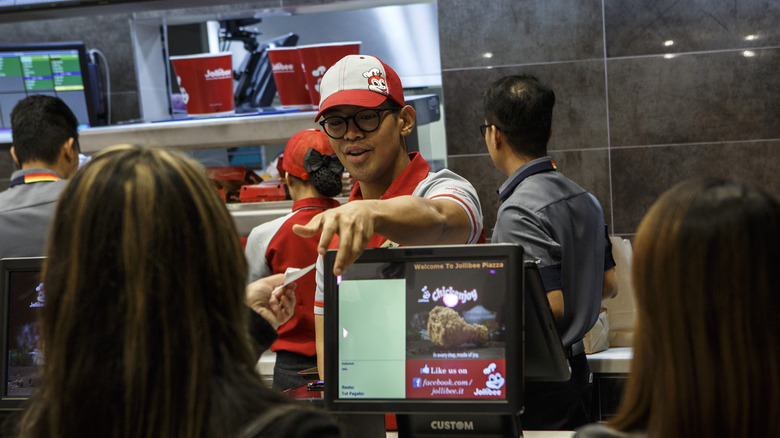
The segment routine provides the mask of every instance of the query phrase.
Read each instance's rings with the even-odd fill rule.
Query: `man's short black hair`
[[[20,164],[33,160],[38,160],[48,163],[56,163],[61,146],[70,138],[74,138],[78,145],[78,120],[69,107],[60,98],[44,95],[32,95],[23,99],[16,104],[11,113],[12,140],[16,156]]]
[[[541,83],[534,75],[510,75],[493,82],[487,89],[483,99],[484,117],[487,122],[496,125],[514,151],[523,155],[533,158],[541,157],[546,155],[552,120],[552,112],[555,101],[555,95],[552,89]]]

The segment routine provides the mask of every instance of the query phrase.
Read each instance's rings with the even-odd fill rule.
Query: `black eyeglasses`
[[[379,127],[381,120],[380,114],[386,111],[400,111],[400,108],[392,108],[376,109],[373,108],[369,109],[363,109],[348,117],[336,116],[330,116],[319,122],[328,136],[334,139],[340,139],[344,137],[348,130],[348,122],[351,119],[359,129],[366,133],[375,131]]]
[[[497,126],[493,124],[482,124],[484,125],[480,125],[479,127],[482,137],[485,137],[487,129],[487,128],[491,127],[495,127],[497,130],[502,131],[502,129]]]

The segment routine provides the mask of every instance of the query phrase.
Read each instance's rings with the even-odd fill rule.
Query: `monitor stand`
[[[370,413],[330,412],[338,421],[346,438],[385,438],[387,434],[385,422],[385,415],[382,413]],[[286,395],[297,400],[308,402],[317,407],[324,408],[323,393],[320,387],[315,380],[289,389],[284,391]],[[317,374],[309,372],[303,374],[309,374],[316,378]]]
[[[523,436],[519,415],[499,414],[456,413],[452,414],[397,414],[398,438],[441,438],[445,437],[462,438],[517,438]]]
[[[340,412],[342,413],[332,413],[341,425],[345,438],[385,438],[387,434],[384,414],[350,413]]]

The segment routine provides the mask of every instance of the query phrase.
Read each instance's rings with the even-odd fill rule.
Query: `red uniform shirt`
[[[317,214],[327,209],[339,206],[339,201],[331,198],[322,198],[312,197],[293,202],[292,212],[286,216],[263,224],[253,229],[247,241],[246,254],[250,269],[250,281],[277,273],[284,273],[288,267],[301,268],[314,264],[318,256],[317,247],[320,236],[306,238],[299,236],[292,231],[293,224],[307,224]],[[278,329],[279,338],[271,347],[272,351],[284,350],[308,356],[316,355],[314,319],[313,313],[315,288],[315,272],[313,270],[296,281],[297,286],[295,291],[296,303],[293,317]]]

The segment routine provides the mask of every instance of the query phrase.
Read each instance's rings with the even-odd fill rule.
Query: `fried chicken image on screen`
[[[466,344],[473,344],[478,345],[486,343],[489,337],[489,332],[488,328],[480,324],[469,324],[454,310],[450,308],[442,306],[437,306],[430,311],[427,326],[429,336],[432,342],[437,345],[446,348],[451,348]]]

